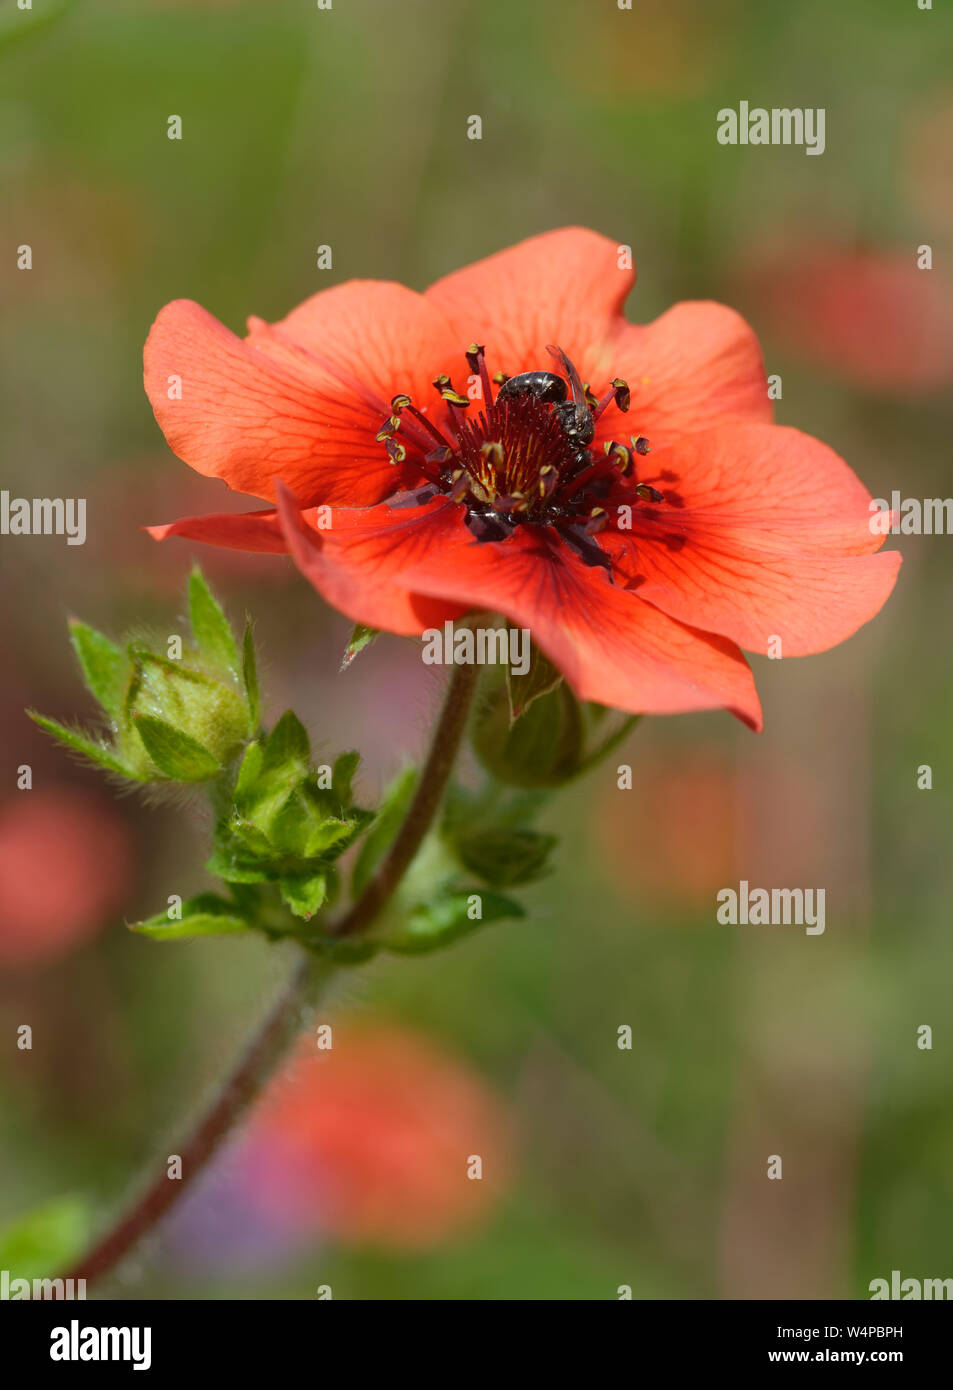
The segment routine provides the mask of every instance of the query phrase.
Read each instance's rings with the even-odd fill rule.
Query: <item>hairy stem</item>
[[[181,1179],[170,1179],[164,1161],[133,1204],[64,1277],[83,1278],[89,1282],[109,1272],[138,1241],[153,1228],[193,1182],[269,1079],[301,1029],[303,1012],[316,1001],[321,987],[332,969],[310,956],[301,959],[269,1012],[249,1039],[236,1065],[220,1085],[214,1099],[187,1137],[173,1150],[181,1157]]]
[[[313,1005],[334,968],[309,955],[299,961],[272,1008],[246,1044],[235,1066],[220,1085],[213,1101],[187,1136],[170,1150],[181,1156],[181,1179],[169,1179],[164,1160],[127,1212],[61,1277],[92,1281],[110,1272],[141,1238],[150,1233],[202,1170],[270,1078],[303,1027],[302,1015]],[[412,803],[387,856],[356,902],[328,931],[336,937],[353,936],[368,928],[387,904],[416,855],[438,811],[466,726],[478,679],[476,666],[454,666],[442,709]]]
[[[478,678],[478,667],[471,665],[454,666],[444,704],[414,796],[397,836],[378,871],[349,911],[329,928],[329,934],[339,937],[356,935],[374,921],[389,901],[415,856],[439,808],[466,726]]]

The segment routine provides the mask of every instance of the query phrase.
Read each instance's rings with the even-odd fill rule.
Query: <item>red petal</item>
[[[314,297],[274,328],[254,319],[249,339],[241,341],[199,305],[182,299],[165,306],[152,326],[144,353],[146,390],[171,449],[200,473],[221,478],[233,489],[273,501],[275,479],[282,478],[302,503],[329,502],[356,506],[375,502],[411,478],[393,467],[375,437],[397,389],[420,388],[436,356],[436,370],[442,370],[451,337],[438,312],[424,298],[398,286],[357,281]],[[181,399],[169,399],[172,376],[181,378]]]
[[[646,435],[653,451],[728,414],[770,424],[773,416],[758,339],[746,321],[732,309],[717,303],[704,301],[679,303],[648,325],[619,324],[607,348],[607,375],[627,380],[632,398],[630,411],[625,416],[610,407],[599,423],[598,441],[615,437],[627,443],[629,434]],[[594,383],[593,390],[602,392],[601,382]]]
[[[251,513],[217,514],[183,518],[171,523],[143,528],[155,539],[161,541],[171,537],[185,538],[226,548],[259,553],[288,553],[288,548],[275,510],[265,510]]]
[[[667,713],[725,707],[760,729],[760,707],[749,668],[734,644],[673,621],[626,590],[611,586],[602,574],[579,564],[559,542],[521,532],[502,544],[474,543],[462,523],[459,508],[439,501],[406,513],[380,507],[352,514],[336,512],[332,530],[319,534],[310,530],[289,498],[283,519],[297,564],[328,601],[358,621],[414,635],[475,607],[499,612],[529,629],[543,650],[558,664],[580,696],[636,713]],[[438,601],[425,609],[422,593]]]
[[[404,635],[418,635],[426,628],[462,615],[469,605],[437,600],[414,592],[397,582],[397,574],[406,563],[413,563],[441,544],[449,526],[461,528],[458,508],[439,500],[422,508],[396,510],[383,506],[362,510],[335,509],[330,530],[314,529],[314,514],[300,511],[291,492],[278,485],[278,511],[288,546],[296,565],[327,602],[356,622]]]
[[[533,639],[564,674],[578,696],[633,713],[665,714],[725,707],[755,729],[761,729],[761,710],[751,671],[734,643],[673,620],[628,591],[611,584],[601,570],[580,565],[561,542],[521,531],[503,543],[453,544],[399,577],[416,590],[457,599],[504,615],[512,622],[530,629]]]
[[[409,393],[421,409],[441,405],[432,380],[443,371],[450,375],[466,372],[464,351],[467,346],[445,316],[428,298],[396,282],[353,280],[314,295],[272,326],[257,318],[249,319],[249,341],[269,352],[281,344],[306,353],[306,358],[358,395],[374,396],[375,420],[371,440],[390,411],[390,401],[397,393]],[[376,446],[375,458],[379,460],[380,446]]]
[[[501,368],[511,375],[530,368],[552,369],[547,344],[559,344],[576,364],[584,378],[594,373],[604,345],[636,276],[633,269],[620,268],[620,243],[583,228],[571,227],[539,235],[444,277],[426,290],[426,297],[455,323],[459,340],[465,345],[474,340],[485,345],[491,372]]]
[[[652,467],[638,476],[658,486],[675,505],[633,505],[631,531],[607,532],[602,538],[615,560],[617,577],[623,573],[641,597],[674,618],[723,635],[751,650],[767,651],[774,637],[782,638],[782,655],[796,656],[824,650],[846,639],[879,611],[893,587],[901,558],[896,552],[875,556],[885,536],[870,533],[870,495],[843,460],[821,442],[787,428],[722,424],[649,457]]]

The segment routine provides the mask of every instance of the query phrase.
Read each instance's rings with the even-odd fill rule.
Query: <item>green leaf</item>
[[[242,800],[247,797],[258,780],[262,767],[264,752],[260,743],[254,742],[247,747],[240,766],[235,789],[235,800]]]
[[[346,807],[350,805],[352,797],[352,781],[361,760],[361,755],[355,751],[350,751],[342,754],[335,760],[332,773],[332,791],[342,807]]]
[[[318,841],[326,847],[320,850],[315,849],[314,853],[320,852],[326,855],[333,848],[335,859],[354,843],[376,820],[373,812],[352,806],[345,817],[339,821],[333,817],[329,817]],[[335,829],[336,824],[346,827],[346,834],[336,834]]]
[[[251,854],[242,855],[236,846],[229,847],[219,846],[206,863],[205,868],[212,875],[223,880],[227,883],[251,884],[275,881],[279,873],[272,868],[266,859],[256,858]]]
[[[531,643],[529,667],[525,675],[515,673],[510,665],[507,669],[507,687],[511,717],[514,721],[523,716],[536,699],[553,691],[563,680],[562,674],[535,644]]]
[[[139,714],[134,717],[134,725],[148,754],[159,770],[169,778],[176,781],[193,782],[208,780],[219,772],[220,765],[215,757],[199,743],[184,733],[162,720],[150,715]]]
[[[255,830],[270,845],[273,824],[300,783],[296,779],[296,771],[291,778],[260,775],[250,794],[242,799],[241,806],[230,827],[244,838],[249,838],[249,830]],[[252,834],[250,838],[253,843],[256,837]]]
[[[233,633],[222,609],[212,594],[199,568],[195,567],[191,572],[188,589],[189,613],[192,630],[201,653],[211,664],[228,672],[234,679],[238,679],[241,665]]]
[[[271,771],[290,766],[304,774],[307,770],[310,757],[310,743],[308,735],[303,725],[293,711],[288,710],[280,718],[269,735],[265,748],[263,771]]]
[[[399,928],[382,941],[387,950],[400,954],[420,954],[446,947],[456,940],[482,926],[507,917],[524,918],[525,910],[518,902],[493,892],[468,893],[456,892],[429,904],[420,905],[412,911]],[[475,898],[479,900],[480,917],[472,916]]]
[[[198,936],[232,934],[249,931],[255,927],[254,921],[244,916],[239,905],[210,893],[199,895],[183,903],[181,920],[169,919],[168,911],[131,926],[132,931],[159,940],[177,940]]]
[[[247,620],[244,632],[242,648],[242,665],[243,679],[248,700],[250,719],[253,729],[258,726],[260,715],[260,693],[255,649],[251,621]]]
[[[103,768],[133,780],[146,780],[128,768],[115,755],[109,746],[87,737],[81,733],[44,716],[32,710],[26,710],[28,717],[49,735],[75,752]]]
[[[71,620],[70,625],[70,639],[80,664],[87,687],[105,711],[114,719],[118,719],[122,712],[125,690],[131,674],[130,663],[122,650],[103,634],[77,620]]]
[[[8,1271],[11,1279],[55,1278],[60,1269],[69,1266],[82,1251],[88,1238],[90,1227],[90,1215],[87,1203],[79,1196],[67,1195],[48,1201],[17,1218],[0,1232],[0,1269]]]
[[[319,832],[324,816],[305,793],[304,784],[299,784],[284,800],[276,814],[272,816],[266,827],[255,813],[254,821],[265,829],[269,839],[278,850],[288,854],[304,855],[310,852],[306,848],[312,837]]]
[[[337,852],[334,857],[342,851],[345,843],[351,843],[358,832],[359,827],[356,822],[331,817],[327,817],[312,826],[302,848],[303,855],[308,858],[323,856],[333,849]]]
[[[349,642],[344,654],[340,670],[344,671],[352,663],[356,656],[372,643],[379,634],[379,630],[362,624],[357,624],[354,628]]]
[[[281,895],[285,903],[296,916],[308,921],[327,899],[327,880],[323,873],[288,876],[281,879],[280,884]]]
[[[352,885],[355,894],[360,894],[372,876],[378,864],[396,836],[416,788],[418,773],[416,767],[410,766],[398,775],[387,789],[374,822],[360,850],[353,870]]]
[[[221,844],[224,851],[238,861],[250,859],[256,862],[269,861],[274,857],[274,847],[268,837],[259,827],[236,812],[230,817],[227,827],[228,833],[221,836]]]
[[[513,830],[495,829],[458,840],[455,847],[461,864],[486,882],[497,886],[508,887],[529,882],[539,877],[545,870],[549,855],[558,842],[557,837],[528,829]]]

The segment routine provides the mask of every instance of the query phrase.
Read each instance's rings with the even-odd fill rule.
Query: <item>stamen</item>
[[[409,396],[404,393],[400,393],[394,396],[391,403],[395,413],[377,434],[376,439],[382,443],[402,428],[408,435],[409,441],[420,447],[421,441],[416,424],[411,419],[409,430],[406,422],[402,418],[401,412],[406,410],[421,423],[433,437],[435,429],[412,404]],[[437,431],[436,436],[440,442],[452,452],[447,441]]]
[[[610,384],[610,390],[595,405],[593,412],[594,422],[598,420],[614,399],[619,411],[627,412],[630,406],[631,394],[627,384],[622,378],[616,378]]]
[[[393,415],[381,428],[375,437],[377,442],[384,442],[390,439],[400,429],[401,421],[399,415]]]
[[[405,408],[427,431],[440,447],[449,449],[452,455],[453,447],[437,427],[413,404],[408,404]]]
[[[562,493],[562,498],[566,500],[577,495],[581,489],[591,484],[598,479],[616,471],[608,458],[594,460],[591,464],[571,480],[571,486]]]
[[[508,495],[498,495],[495,500],[495,508],[503,514],[526,512],[529,507],[529,502],[520,492]]]
[[[473,342],[464,353],[471,377],[479,375],[484,407],[467,415],[470,398],[455,389],[450,377],[442,372],[432,382],[446,408],[439,426],[402,391],[391,399],[391,414],[376,435],[392,463],[414,471],[416,485],[392,495],[387,505],[399,507],[421,506],[439,497],[463,509],[462,520],[477,542],[505,542],[520,526],[554,530],[585,565],[603,567],[612,581],[611,557],[595,539],[608,525],[607,505],[619,478],[630,479],[629,496],[653,503],[664,502],[664,494],[650,484],[635,482],[635,456],[650,452],[646,436],[630,435],[631,448],[613,439],[603,442],[601,455],[594,447],[595,424],[613,402],[621,413],[629,410],[632,396],[624,379],[613,378],[605,395],[598,399],[561,348],[549,346],[563,376],[544,369],[524,371],[515,378],[502,371],[489,375],[483,345]],[[493,390],[510,383],[505,395]]]
[[[425,505],[442,494],[439,484],[435,482],[429,482],[417,488],[397,492],[385,501],[390,508],[407,508]]]
[[[484,400],[489,407],[494,401],[490,379],[485,361],[485,350],[483,346],[474,343],[470,345],[465,354],[471,373],[478,373],[481,379]]]
[[[452,502],[460,503],[470,490],[470,479],[465,470],[461,468],[454,472],[447,495]]]
[[[539,490],[542,498],[547,499],[553,494],[559,482],[559,472],[552,464],[547,464],[540,470],[539,481]]]
[[[603,567],[612,579],[610,557],[592,537],[588,535],[584,527],[577,525],[564,525],[559,528],[559,534],[565,540],[584,563],[592,567]]]
[[[434,387],[440,392],[442,399],[452,405],[465,410],[470,404],[469,398],[456,391],[453,387],[450,377],[442,374],[433,381]]]
[[[632,470],[634,461],[631,453],[627,447],[615,441],[609,441],[604,444],[604,451],[608,458],[617,464],[620,475],[627,476]]]

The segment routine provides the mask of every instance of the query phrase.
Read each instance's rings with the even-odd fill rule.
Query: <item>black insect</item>
[[[543,402],[553,404],[555,414],[566,438],[575,449],[577,466],[589,461],[588,449],[594,439],[595,425],[586,400],[586,394],[576,369],[561,348],[547,344],[547,351],[562,364],[567,380],[553,372],[537,370],[520,373],[507,379],[499,390],[498,399],[528,394]]]
[[[565,402],[567,394],[567,385],[564,379],[553,372],[539,370],[524,372],[507,378],[498,391],[498,398],[515,397],[521,395],[530,395],[543,402],[555,404]]]

